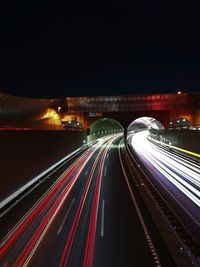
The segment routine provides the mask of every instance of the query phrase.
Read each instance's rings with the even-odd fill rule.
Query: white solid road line
[[[105,201],[103,198],[102,203],[101,218],[101,233],[100,234],[102,238],[104,235],[104,219],[105,215],[104,217],[105,209]]]
[[[123,165],[120,148],[121,148],[122,142],[124,140],[122,140],[119,145],[118,149],[120,162],[121,164],[122,169],[124,176],[125,179],[130,193],[131,197],[132,200],[138,216],[140,222],[145,236],[147,242],[152,255],[157,267],[161,267],[161,263],[158,255],[155,249],[153,242],[151,238],[145,222],[143,218],[142,214],[136,200],[130,185],[125,169]]]
[[[71,203],[66,213],[60,226],[57,232],[57,235],[61,235],[60,234],[64,226],[66,220],[73,205],[75,200],[75,198],[73,198]]]

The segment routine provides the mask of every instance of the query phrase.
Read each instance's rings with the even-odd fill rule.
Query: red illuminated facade
[[[76,121],[81,123],[86,130],[92,122],[100,117],[110,117],[117,120],[125,127],[133,120],[141,116],[149,116],[154,117],[162,122],[167,127],[170,121],[179,117],[185,118],[191,121],[192,125],[200,125],[200,94],[183,93],[179,92],[171,94],[160,94],[140,95],[118,96],[69,97],[62,99],[30,99],[6,95],[0,93],[0,128],[9,126],[40,129],[59,130],[63,129],[62,124],[63,121]]]

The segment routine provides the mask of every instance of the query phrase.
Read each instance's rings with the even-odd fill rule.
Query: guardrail
[[[83,146],[75,150],[74,151],[63,158],[41,173],[37,176],[32,179],[13,193],[0,202],[0,218],[4,216],[7,212],[17,204],[25,197],[44,181],[51,175],[55,172],[63,165],[69,160],[71,159],[83,151],[87,148],[87,145],[83,145]]]
[[[129,161],[130,162],[129,167],[132,166],[137,174],[137,176],[143,188],[145,187],[151,197],[151,201],[155,202],[157,206],[161,211],[161,212],[166,219],[168,223],[172,230],[179,240],[181,245],[179,246],[180,252],[184,251],[186,255],[188,255],[190,260],[192,264],[195,264],[192,266],[200,266],[200,246],[193,236],[191,235],[185,226],[176,215],[171,208],[164,199],[161,194],[160,194],[141,168],[140,164],[139,164],[131,151],[130,152],[129,144],[126,144],[126,151],[128,152],[128,156],[127,161]]]

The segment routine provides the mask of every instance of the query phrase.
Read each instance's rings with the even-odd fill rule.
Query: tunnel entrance
[[[124,129],[121,124],[117,121],[113,119],[109,118],[100,118],[95,121],[90,125],[89,132],[88,140],[89,142],[110,134],[119,133],[124,131]]]
[[[155,119],[156,118],[148,117],[141,117],[131,122],[132,123],[128,126],[127,131],[127,139],[135,133],[142,131],[148,131],[152,134],[154,134],[161,131],[165,131],[163,130],[165,129],[161,122]]]
[[[144,130],[157,129],[161,130],[165,129],[161,122],[160,122],[154,118],[150,117],[141,117],[131,122],[132,123],[128,126],[127,130],[128,132],[132,131],[132,132],[136,131],[136,132]]]

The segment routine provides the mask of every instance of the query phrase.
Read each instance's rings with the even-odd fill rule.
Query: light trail
[[[78,207],[77,210],[75,217],[73,221],[72,226],[70,230],[66,244],[59,264],[59,267],[67,266],[67,264],[70,252],[75,236],[81,216],[86,199],[87,195],[89,191],[90,186],[95,170],[96,167],[102,152],[100,151],[95,161],[91,171],[87,180],[87,182]]]
[[[88,266],[86,267],[92,266],[94,246],[96,229],[97,216],[99,203],[99,197],[101,185],[101,181],[104,163],[106,154],[110,145],[116,137],[113,138],[109,142],[105,144],[99,152],[96,158],[88,177],[85,188],[79,203],[72,225],[65,245],[59,264],[59,267],[63,267],[67,266],[74,241],[76,236],[77,230],[80,224],[81,217],[83,216],[83,211],[85,206],[89,204],[87,201],[89,193],[91,188],[92,180],[95,179],[95,186],[92,203],[92,208],[90,218],[89,226],[87,230],[88,232],[86,244],[85,249],[85,254],[83,262],[83,266]],[[99,170],[96,178],[95,174],[95,170]]]
[[[77,211],[77,215],[71,227],[72,234],[68,236],[67,256],[70,252],[73,241],[83,208],[86,202],[87,195],[89,191],[90,185],[97,165],[102,161],[102,156],[105,160],[105,157],[108,145],[112,143],[112,140],[117,137],[109,137],[103,138],[95,145],[94,145],[85,152],[61,175],[45,193],[23,217],[11,230],[3,240],[0,245],[0,259],[4,267],[5,266],[28,266],[33,257],[39,249],[41,244],[44,240],[58,217],[67,200],[69,195],[83,172],[85,173],[85,168],[99,148],[99,156],[95,157],[95,164],[93,164],[92,170],[88,178],[86,175],[86,182],[84,194],[80,201]],[[68,255],[62,262],[61,266],[66,266]],[[62,224],[62,230],[67,219],[66,218]],[[96,187],[100,188],[98,178]],[[103,163],[100,169],[102,176]],[[97,199],[95,194],[93,198]],[[66,256],[66,251],[64,251],[64,255]],[[95,234],[94,232],[93,241]],[[98,204],[96,209],[98,209]],[[95,223],[96,225],[96,218]]]
[[[36,204],[10,232],[8,236],[5,238],[1,244],[0,257],[1,261],[6,256],[4,255],[14,247],[15,249],[27,230],[29,228],[33,225],[37,225],[36,220],[37,222],[39,214],[45,214],[39,226],[36,230],[34,234],[29,241],[24,243],[24,249],[18,252],[19,256],[16,262],[17,263],[18,261],[21,265],[26,266],[35,252],[40,243],[56,217],[58,213],[62,207],[73,186],[77,180],[81,172],[89,160],[101,144],[96,145],[98,146],[93,147],[87,151],[81,156],[75,162],[54,184],[47,192]]]
[[[75,199],[74,197],[66,213],[60,226],[57,232],[57,235],[61,235],[60,234],[63,228],[69,214],[74,203]]]
[[[131,140],[131,144],[137,154],[143,161],[146,167],[151,169],[151,171],[153,170],[154,174],[157,172],[161,174],[158,178],[161,179],[167,179],[171,183],[187,197],[200,208],[200,167],[196,164],[190,162],[189,160],[183,159],[180,156],[172,154],[171,153],[160,148],[153,144],[147,139],[148,133],[147,131],[144,132],[137,133],[133,135]]]
[[[104,165],[106,157],[106,155],[109,149],[111,144],[113,143],[116,138],[114,138],[109,142],[107,146],[104,150],[100,161],[98,171],[96,184],[95,188],[93,201],[92,206],[92,210],[90,218],[88,235],[87,238],[84,257],[83,263],[83,267],[92,267],[93,263],[93,259],[95,240],[96,228],[97,222],[97,218],[99,206],[99,202],[101,186],[103,170]]]

